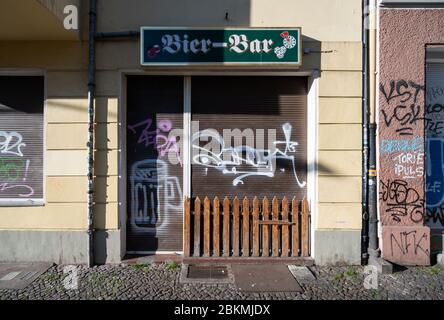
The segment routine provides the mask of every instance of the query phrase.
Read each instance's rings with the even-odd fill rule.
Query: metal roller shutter
[[[292,198],[295,194],[300,200],[306,193],[307,157],[307,79],[303,77],[251,77],[247,76],[235,77],[192,77],[192,97],[191,104],[193,127],[198,120],[199,130],[198,134],[193,131],[192,145],[192,197],[242,197],[247,196],[251,199],[255,196],[262,197],[285,196]],[[232,133],[239,138],[232,138]]]
[[[182,230],[183,226],[182,185],[183,170],[180,155],[182,141],[175,136],[170,134],[173,130],[183,128],[183,77],[163,77],[127,76],[127,175],[128,179],[127,196],[128,219],[127,226],[128,230],[127,251],[163,251],[182,250]]]
[[[40,76],[0,76],[0,203],[7,199],[16,200],[43,199],[43,116],[44,94],[44,78]]]

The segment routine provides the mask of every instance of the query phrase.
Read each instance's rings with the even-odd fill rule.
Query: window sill
[[[0,199],[0,207],[16,207],[35,206],[43,206],[46,204],[45,203],[44,199]]]

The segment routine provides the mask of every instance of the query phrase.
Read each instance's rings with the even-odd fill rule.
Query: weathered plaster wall
[[[425,96],[424,92],[425,74],[425,45],[436,43],[444,43],[444,9],[380,9],[380,24],[379,79],[380,83],[379,102],[379,174],[380,217],[382,228],[382,241],[383,257],[390,261],[406,265],[430,265],[430,229],[424,225],[425,200],[424,177],[424,116]]]

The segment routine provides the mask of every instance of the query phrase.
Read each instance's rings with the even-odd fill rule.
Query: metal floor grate
[[[180,282],[183,283],[234,283],[234,279],[230,265],[210,264],[183,264],[181,273]]]
[[[227,266],[205,266],[193,265],[189,265],[188,270],[188,278],[193,279],[224,279],[228,278],[228,270]]]

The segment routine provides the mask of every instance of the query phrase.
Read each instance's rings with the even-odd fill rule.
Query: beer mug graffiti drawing
[[[168,169],[167,165],[164,161],[156,159],[147,159],[135,163],[132,167],[130,179],[131,187],[131,215],[130,219],[131,227],[142,233],[148,233],[160,230],[168,225],[168,214],[170,210],[181,210],[182,192],[178,177],[168,176]]]

